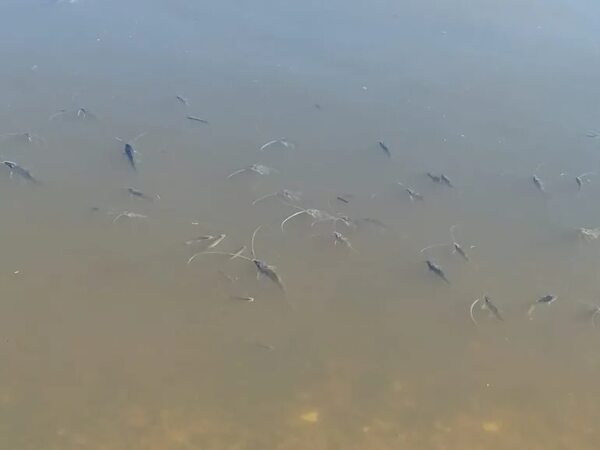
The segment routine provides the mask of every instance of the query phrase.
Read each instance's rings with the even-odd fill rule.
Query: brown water
[[[456,0],[296,1],[90,0],[70,1],[4,0],[0,6],[0,132],[31,132],[36,136],[5,135],[0,139],[0,155],[29,169],[41,184],[33,185],[0,170],[2,225],[0,267],[0,449],[168,450],[173,449],[597,449],[600,445],[600,328],[593,327],[591,304],[600,304],[598,283],[600,241],[579,239],[576,228],[600,226],[600,177],[591,177],[578,192],[575,175],[600,171],[600,139],[585,137],[588,130],[600,129],[600,5],[587,0],[464,1]],[[285,284],[285,295],[268,279],[257,280],[252,262],[205,254],[185,265],[197,248],[184,243],[205,234],[227,236],[213,251],[232,252],[247,245],[257,225],[256,255],[274,266]],[[299,205],[353,218],[357,226],[336,225],[356,251],[334,243],[332,222],[314,225],[301,215],[279,228],[281,221],[297,210],[273,198],[252,206],[254,199],[285,188],[303,193]],[[468,307],[484,293],[492,298],[506,320],[498,321],[476,305],[472,324]],[[115,136],[130,139],[146,131],[135,143],[138,171],[132,171]],[[467,262],[444,246],[420,253],[424,246],[452,242],[449,229],[454,225],[455,238],[470,255]],[[277,168],[276,174],[226,176],[254,162]],[[455,188],[433,184],[424,173],[447,173]],[[441,265],[451,285],[426,270],[427,257]],[[526,314],[533,301],[551,292],[558,300]],[[161,197],[151,202],[129,196],[127,186]],[[285,137],[295,148],[275,145],[260,153],[265,141]],[[425,200],[412,202],[397,180],[420,192]],[[536,172],[547,192],[538,192],[530,177]],[[377,146],[380,139],[390,148],[391,159]],[[127,210],[147,218],[118,217]],[[188,114],[207,120],[208,124],[186,120]],[[232,297],[253,296],[254,303]]]

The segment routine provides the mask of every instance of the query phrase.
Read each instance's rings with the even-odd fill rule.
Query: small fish
[[[465,261],[469,261],[469,257],[468,256],[462,247],[461,245],[456,242],[453,242],[454,251],[461,255]]]
[[[135,152],[135,151],[131,144],[127,143],[126,143],[124,147],[124,153],[131,166],[134,170],[136,169]]]
[[[148,195],[143,192],[131,187],[129,187],[128,189],[127,187],[127,191],[130,195],[149,201],[153,201],[154,199],[152,196]]]
[[[336,196],[336,199],[341,202],[346,204],[350,203],[348,202],[350,201],[342,196]]]
[[[176,99],[182,104],[186,106],[188,105],[188,100],[185,98],[179,95],[176,95]]]
[[[336,245],[339,243],[343,245],[347,248],[357,253],[359,252],[353,247],[348,238],[347,238],[339,232],[338,231],[334,231],[334,245]]]
[[[255,265],[258,271],[259,276],[263,275],[274,283],[283,291],[285,291],[284,285],[281,279],[275,271],[276,268],[260,260],[256,259],[252,259],[252,261]]]
[[[305,214],[309,216],[314,219],[311,225],[312,227],[318,223],[332,221],[336,222],[341,219],[334,216],[324,211],[317,209],[312,208],[304,209],[299,208],[293,205],[290,205],[300,210],[292,214],[283,220],[280,225],[282,232],[284,232],[284,227],[287,222],[295,217]]]
[[[299,202],[301,199],[302,193],[297,191],[291,191],[287,189],[283,189],[280,193],[281,198],[290,202]]]
[[[424,200],[424,196],[410,188],[405,188],[405,189],[408,194],[411,201],[416,201],[414,200],[422,201]]]
[[[340,216],[335,219],[335,223],[339,222],[338,221],[343,223],[346,227],[354,229],[358,228],[357,227],[357,222],[351,218],[347,216]]]
[[[549,294],[538,299],[536,303],[549,304],[553,303],[557,298],[556,296]]]
[[[251,303],[255,301],[255,298],[250,296],[231,296],[230,298],[234,300],[238,300],[245,301]]]
[[[92,119],[96,119],[96,116],[88,110],[86,108],[80,107],[76,112],[76,118]]]
[[[451,181],[445,174],[441,174],[440,176],[440,180],[442,184],[446,185],[446,186],[451,188],[454,187],[452,182]]]
[[[540,178],[535,175],[533,175],[532,180],[534,184],[541,192],[545,192],[544,184],[543,183]]]
[[[380,141],[378,141],[378,144],[379,146],[390,159],[391,157],[391,153],[388,147],[384,142]]]
[[[186,117],[188,120],[198,122],[204,124],[208,124],[210,123],[206,120],[195,116],[186,116]]]
[[[549,294],[542,297],[532,304],[528,311],[528,315],[531,319],[531,317],[537,305],[543,304],[548,305],[552,304],[553,302],[557,300],[557,297],[553,295]]]
[[[436,183],[441,184],[442,182],[441,176],[435,175],[429,172],[426,173],[426,174],[432,181]]]
[[[501,321],[505,321],[501,314],[499,310],[496,306],[488,296],[484,296],[484,302],[482,306],[482,308],[487,310],[497,319]]]
[[[275,272],[276,268],[258,259],[248,257],[241,255],[241,251],[234,253],[213,251],[194,254],[188,261],[188,266],[197,257],[201,255],[208,255],[212,254],[229,256],[232,258],[238,257],[249,262],[253,263],[257,271],[257,278],[264,276],[274,283],[285,293],[285,286],[279,275]]]
[[[3,164],[9,168],[11,176],[14,173],[26,180],[34,184],[39,184],[39,181],[35,178],[32,175],[29,171],[16,163],[11,161],[3,161]]]
[[[135,156],[136,152],[133,147],[133,143],[147,134],[146,132],[142,132],[134,138],[126,142],[123,138],[115,137],[116,140],[124,145],[123,152],[131,166],[136,171],[136,163]]]
[[[590,181],[589,177],[595,175],[595,173],[593,172],[586,172],[575,177],[575,180],[577,185],[578,191],[581,191],[583,187],[584,182],[588,182]]]
[[[443,173],[439,175],[432,174],[431,172],[427,172],[426,175],[434,182],[438,184],[444,185],[450,188],[453,188],[454,186],[450,179],[444,174]]]
[[[441,268],[437,264],[430,260],[427,260],[426,263],[428,267],[428,269],[439,277],[443,279],[447,284],[450,284],[450,282]]]

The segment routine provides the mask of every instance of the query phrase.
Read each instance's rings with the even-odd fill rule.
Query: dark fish
[[[501,321],[505,321],[504,320],[499,310],[488,296],[484,296],[484,303],[483,308],[488,310],[489,311],[493,314],[495,318]]]
[[[209,124],[209,122],[207,120],[199,118],[200,117],[192,116],[186,116],[187,119],[193,121],[198,122],[204,124]]]
[[[537,303],[548,304],[550,304],[554,302],[557,298],[556,296],[548,294],[549,295],[546,295],[537,300]]]
[[[438,184],[441,184],[451,188],[454,187],[453,184],[449,178],[444,174],[443,173],[439,175],[432,174],[431,172],[427,172],[426,175],[434,182]]]
[[[442,181],[441,176],[435,175],[429,172],[427,172],[427,176],[434,182],[437,183],[441,183]]]
[[[252,259],[252,261],[255,265],[260,275],[264,275],[265,276],[279,287],[283,291],[285,291],[285,288],[281,279],[275,271],[274,267],[260,260],[256,259]]]
[[[136,168],[135,155],[135,151],[131,144],[129,143],[125,143],[124,149],[124,153],[128,160],[131,166],[135,171]]]
[[[535,302],[531,305],[528,311],[528,317],[529,315],[531,320],[532,316],[532,315],[537,305],[542,304],[548,305],[554,302],[557,298],[556,296],[549,294],[542,297]]]
[[[580,176],[576,176],[578,177],[575,177],[575,181],[576,181],[579,192],[582,188],[583,182],[581,177]]]
[[[346,204],[350,203],[349,202],[349,200],[341,196],[336,196],[336,199]]]
[[[427,260],[426,263],[428,267],[429,270],[441,278],[447,283],[450,284],[450,282],[441,268],[431,260]]]
[[[3,164],[10,169],[11,173],[15,173],[26,180],[34,184],[39,184],[38,180],[32,176],[30,172],[16,163],[11,161],[3,161]]]
[[[410,188],[406,188],[406,191],[409,195],[410,199],[414,201],[415,200],[423,201],[424,199],[423,195],[415,191]]]
[[[388,157],[389,158],[391,158],[391,153],[389,149],[385,143],[381,141],[378,141],[378,143],[379,147],[383,150]]]
[[[456,242],[453,243],[453,244],[455,251],[461,255],[465,261],[469,261],[469,257],[468,256],[462,247]]]
[[[176,99],[182,104],[187,106],[188,104],[188,100],[182,96],[176,95]]]
[[[544,185],[542,181],[535,175],[533,175],[532,180],[534,184],[541,192],[545,192]]]
[[[135,197],[137,197],[146,200],[151,201],[155,200],[150,196],[138,190],[131,187],[130,186],[127,190],[129,194]]]

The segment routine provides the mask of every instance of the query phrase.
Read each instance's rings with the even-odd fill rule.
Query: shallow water
[[[600,242],[581,240],[576,229],[600,227],[600,177],[591,176],[578,192],[575,175],[599,171],[600,139],[585,136],[600,127],[598,3],[587,1],[327,1],[78,1],[4,0],[0,6],[0,133],[34,133],[0,137],[0,155],[29,169],[41,184],[30,185],[4,167],[0,172],[2,223],[0,267],[0,449],[429,449],[597,449],[600,439],[596,426],[600,417],[600,329],[592,325],[593,304],[600,304],[597,282]],[[285,285],[285,294],[266,277],[258,281],[251,261],[204,254],[186,266],[187,259],[202,248],[185,245],[197,236],[227,234],[213,251],[234,252],[249,244],[258,225],[255,256],[275,266]],[[298,209],[272,198],[252,206],[253,200],[285,188],[303,193],[298,205],[356,219],[356,227],[335,223],[356,251],[334,243],[332,222],[316,224],[303,215],[289,221],[282,234],[279,223]],[[472,323],[468,307],[485,293],[502,310],[502,323],[476,306]],[[135,142],[137,171],[130,167],[115,136],[129,141],[144,132]],[[268,176],[247,173],[227,179],[227,175],[254,162],[278,169]],[[422,248],[455,240],[469,253],[468,262],[445,246],[420,252]],[[455,188],[432,184],[425,172],[448,174]],[[450,285],[426,270],[428,257],[443,267]],[[559,298],[527,315],[531,303],[550,292]],[[397,180],[421,193],[425,200],[412,202]],[[259,152],[265,141],[285,137],[294,148],[273,145]],[[129,196],[129,186],[153,196],[152,201]],[[531,180],[534,173],[544,182],[545,193],[538,191]],[[380,140],[390,148],[390,159],[377,144]],[[146,218],[118,217],[128,210]],[[187,115],[201,117],[207,124],[186,120]]]

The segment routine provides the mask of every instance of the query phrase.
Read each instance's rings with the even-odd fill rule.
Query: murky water
[[[0,267],[0,449],[163,449],[596,449],[600,444],[600,314],[593,316],[600,294],[597,278],[600,241],[578,237],[577,229],[600,227],[600,176],[586,175],[579,191],[575,176],[600,170],[600,139],[585,135],[600,128],[600,4],[583,0],[469,1],[450,0],[302,1],[83,0],[77,1],[5,0],[0,4],[0,132],[0,156],[27,168],[40,184],[30,184],[4,166],[0,173],[2,223]],[[257,226],[255,256],[275,266],[286,292],[266,277],[258,280],[249,248]],[[304,213],[279,226],[299,208],[313,208],[353,220],[317,223]],[[274,197],[252,204],[253,200],[286,189],[302,194],[289,205]],[[488,294],[505,320],[494,318],[473,301]],[[136,170],[130,166],[116,137],[134,141]],[[250,171],[227,178],[229,173],[259,163],[277,170],[265,176]],[[223,233],[227,237],[210,250],[211,241],[188,246],[185,241]],[[196,251],[235,252],[245,245],[242,259],[206,253],[185,264]],[[468,262],[447,245],[419,252],[423,247],[455,241],[468,253]],[[426,269],[427,258],[441,266],[450,284]],[[425,173],[447,174],[454,188],[434,183]],[[528,312],[532,303],[548,293],[559,299]],[[334,229],[343,234],[353,248],[334,242]],[[413,201],[398,181],[424,196]],[[149,200],[128,194],[130,186],[149,195]],[[289,146],[277,143],[259,150],[268,141],[284,138]],[[533,184],[534,173],[543,182],[544,193]]]

